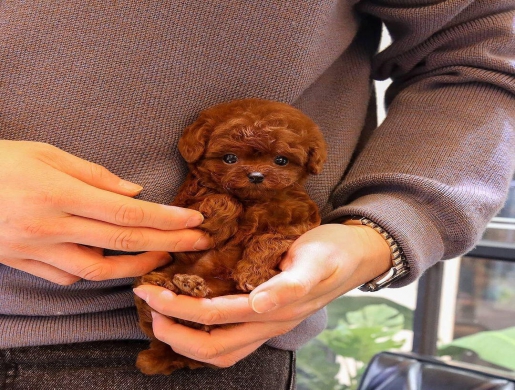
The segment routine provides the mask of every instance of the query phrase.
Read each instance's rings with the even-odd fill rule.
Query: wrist
[[[360,264],[366,268],[366,272],[364,273],[362,283],[368,282],[371,279],[388,271],[391,266],[391,252],[388,244],[380,234],[369,226],[362,225],[359,221],[350,220],[345,222],[342,224],[352,229],[356,238],[359,242],[362,249],[360,259],[361,259]]]
[[[361,290],[371,292],[387,287],[393,282],[403,277],[409,273],[409,266],[399,245],[395,239],[383,228],[376,223],[364,217],[351,217],[343,222],[343,225],[352,226],[363,231],[368,237],[368,241],[365,245],[366,250],[363,258],[366,265],[371,267],[371,271],[374,275],[360,287]],[[367,253],[373,256],[367,256]]]

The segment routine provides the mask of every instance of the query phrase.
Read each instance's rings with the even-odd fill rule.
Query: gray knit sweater
[[[308,182],[309,193],[321,208],[325,223],[350,214],[366,216],[385,227],[399,241],[411,265],[411,275],[401,283],[410,283],[436,261],[457,256],[473,246],[486,224],[502,204],[513,169],[514,151],[515,78],[514,0],[349,0],[195,1],[173,0],[123,1],[12,0],[0,2],[0,139],[45,141],[87,160],[103,165],[121,177],[144,186],[141,199],[169,204],[184,178],[186,168],[177,151],[177,141],[183,129],[204,107],[237,98],[258,97],[291,103],[313,118],[321,126],[330,150],[324,173]],[[81,281],[70,286],[59,286],[0,264],[0,347],[6,347],[144,337],[137,327],[130,279],[97,282]],[[319,313],[289,334],[270,341],[273,346],[289,349],[298,347],[324,327],[324,313]],[[376,128],[371,78],[394,78],[386,98],[390,104],[386,121]],[[388,26],[394,44],[377,55],[381,20]]]

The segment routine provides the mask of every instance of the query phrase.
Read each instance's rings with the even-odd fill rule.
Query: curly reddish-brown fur
[[[244,99],[218,105],[202,112],[194,123],[187,128],[179,142],[179,150],[189,165],[190,172],[172,205],[199,210],[206,217],[200,228],[213,238],[214,247],[206,251],[173,253],[173,262],[138,279],[136,284],[154,284],[170,289],[176,293],[205,298],[250,291],[279,272],[278,265],[290,246],[300,235],[321,223],[316,205],[305,192],[303,185],[308,175],[319,173],[326,158],[326,147],[320,131],[313,121],[298,110],[286,104],[258,99]],[[141,328],[151,339],[150,348],[138,356],[137,366],[146,374],[169,374],[180,367],[197,368],[206,365],[177,354],[168,346],[154,337],[149,307],[143,300],[136,298]],[[214,327],[177,319],[177,321],[189,326],[208,331]],[[227,154],[236,156],[237,161],[229,163],[223,159]],[[258,173],[259,180],[250,179]],[[282,156],[278,164],[277,156]]]

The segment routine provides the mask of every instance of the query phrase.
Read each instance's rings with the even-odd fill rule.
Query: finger
[[[96,247],[129,252],[146,251],[161,251],[178,252],[204,250],[212,247],[212,241],[210,237],[200,230],[186,229],[169,231],[146,228],[124,227],[103,222],[80,217],[72,216],[61,218],[59,223],[52,223],[37,231],[41,242],[71,242]]]
[[[298,322],[289,322],[245,323],[233,326],[215,328],[209,332],[200,331],[180,324],[160,314],[153,312],[153,330],[156,337],[160,340],[171,346],[174,351],[182,355],[201,361],[211,361],[220,357],[242,349],[252,345],[259,345],[274,337],[281,335],[288,332],[296,326]]]
[[[36,259],[71,274],[87,280],[98,281],[140,276],[168,263],[171,259],[167,252],[148,252],[137,255],[103,256],[93,250],[84,246],[68,243],[64,243],[50,246],[39,250],[35,255]]]
[[[257,322],[302,320],[320,309],[329,301],[316,297],[307,297],[277,310],[265,313],[256,313],[249,304],[249,296],[245,294],[222,296],[209,299],[202,299],[184,295],[178,295],[167,289],[159,286],[142,284],[133,290],[136,295],[145,301],[154,310],[164,315],[207,325],[232,324],[246,322]]]
[[[287,254],[285,261],[287,265],[285,270],[262,284],[252,291],[249,297],[250,306],[257,313],[265,313],[301,300],[324,281],[329,278],[336,269],[330,258],[317,252],[315,248],[304,248],[304,250]]]
[[[82,278],[71,274],[55,267],[39,261],[28,259],[5,259],[0,259],[0,263],[12,268],[22,271],[60,285],[71,285]]]
[[[232,295],[217,297],[210,299],[200,299],[185,295],[178,295],[165,288],[153,285],[141,285],[134,289],[134,293],[146,302],[154,310],[162,314],[190,321],[207,325],[224,324],[240,322],[259,321],[264,321],[266,318],[261,317],[252,310],[248,303],[248,295]]]
[[[231,352],[227,354],[219,356],[215,358],[206,360],[205,363],[207,363],[220,368],[227,368],[232,366],[255,351],[262,345],[264,344],[264,341],[258,341],[260,342],[252,343],[247,346]]]
[[[67,178],[68,185],[64,189],[62,188],[52,197],[60,210],[67,213],[122,226],[128,226],[147,227],[164,230],[172,230],[196,227],[202,223],[204,219],[203,215],[195,210],[173,206],[158,204],[128,197],[99,189],[83,183],[76,179]]]
[[[129,196],[135,196],[144,188],[139,185],[122,179],[104,167],[100,165],[80,158],[51,145],[43,144],[39,144],[40,148],[39,152],[36,156],[48,165],[94,187]]]

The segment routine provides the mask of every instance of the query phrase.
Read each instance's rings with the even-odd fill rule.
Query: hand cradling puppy
[[[189,173],[172,205],[198,210],[206,217],[200,228],[213,240],[213,248],[204,251],[173,253],[171,263],[139,278],[135,285],[148,284],[159,285],[176,293],[202,298],[210,298],[223,295],[247,293],[280,272],[278,265],[293,242],[304,233],[320,224],[320,218],[317,207],[307,194],[303,186],[309,174],[319,174],[326,157],[326,147],[321,133],[313,121],[297,109],[287,104],[258,99],[243,99],[217,105],[204,110],[193,124],[187,127],[179,143],[179,150],[189,166]],[[139,353],[137,367],[146,374],[169,374],[180,368],[195,368],[207,366],[205,364],[177,354],[166,344],[156,339],[153,333],[150,308],[144,301],[136,297],[140,326],[151,339],[150,348]],[[207,331],[214,327],[176,319],[179,323]]]

